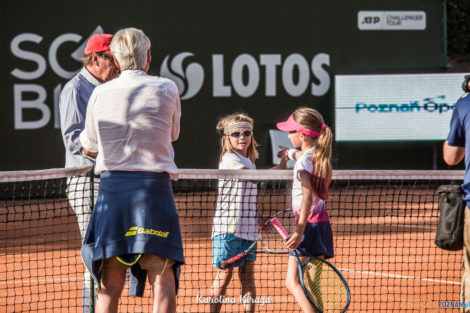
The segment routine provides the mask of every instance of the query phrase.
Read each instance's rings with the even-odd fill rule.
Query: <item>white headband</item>
[[[252,123],[246,122],[236,122],[238,123],[231,124],[225,127],[224,129],[224,133],[227,134],[230,130],[238,128],[249,128],[251,130],[253,128],[251,124]]]

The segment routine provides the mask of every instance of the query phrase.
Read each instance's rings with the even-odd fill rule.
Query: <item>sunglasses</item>
[[[252,131],[250,130],[244,130],[246,131],[239,132],[239,131],[231,133],[231,134],[228,135],[235,138],[237,138],[241,137],[242,134],[244,137],[248,137],[252,135]]]

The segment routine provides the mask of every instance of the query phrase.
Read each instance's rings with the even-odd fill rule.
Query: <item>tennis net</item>
[[[439,214],[437,206],[437,189],[440,185],[462,180],[462,171],[335,171],[331,188],[331,198],[326,205],[333,229],[335,256],[331,261],[342,273],[350,287],[352,299],[348,312],[438,312],[445,301],[459,301],[460,283],[462,268],[462,252],[442,251],[433,244]],[[85,229],[79,226],[81,218],[73,210],[71,205],[84,208],[90,204],[93,177],[90,168],[23,172],[0,172],[1,201],[0,214],[0,312],[82,312],[83,267],[80,257],[81,232]],[[186,262],[182,269],[177,300],[177,312],[210,312],[211,301],[222,302],[221,312],[244,312],[244,305],[248,301],[254,302],[256,312],[300,312],[300,308],[285,287],[287,256],[258,253],[254,268],[256,296],[251,299],[243,298],[239,278],[235,270],[224,297],[211,298],[211,288],[217,271],[212,265],[212,233],[220,182],[257,182],[256,210],[259,217],[268,217],[291,206],[292,171],[241,170],[196,170],[182,169],[179,181],[172,183],[181,226]],[[127,291],[123,292],[119,312],[151,312],[150,288],[147,288],[143,298],[127,297]]]

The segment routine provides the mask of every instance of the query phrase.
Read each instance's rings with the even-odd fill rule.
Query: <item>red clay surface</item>
[[[434,208],[422,208],[410,201],[410,205],[400,209],[399,214],[392,209],[400,206],[396,199],[389,203],[381,204],[376,207],[354,204],[357,209],[364,209],[364,214],[349,214],[349,209],[331,207],[330,212],[335,238],[335,258],[331,260],[342,272],[351,289],[352,301],[348,312],[457,312],[457,309],[439,309],[439,301],[458,301],[459,297],[462,256],[462,251],[450,252],[441,250],[434,245],[434,240],[437,215]],[[81,290],[83,267],[79,254],[80,238],[75,216],[64,200],[59,203],[33,203],[20,207],[13,203],[5,203],[0,210],[0,312],[81,312]],[[211,265],[211,247],[210,234],[215,198],[213,194],[202,196],[193,194],[191,206],[187,205],[187,195],[176,197],[182,228],[186,261],[181,277],[177,312],[208,312],[209,291],[215,272]],[[284,281],[287,257],[259,254],[257,262],[256,275],[257,299],[268,303],[256,305],[256,312],[300,312],[299,308],[285,287]],[[150,293],[148,289],[143,299],[129,297],[124,289],[120,312],[151,312]],[[240,285],[235,274],[226,297],[227,302],[223,307],[222,312],[243,312],[243,306],[240,302]],[[276,210],[284,207],[285,199],[280,202],[278,209],[271,206],[269,210]]]

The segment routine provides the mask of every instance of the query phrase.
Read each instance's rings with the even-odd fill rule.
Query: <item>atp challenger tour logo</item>
[[[380,30],[384,31],[389,30],[426,30],[426,12],[422,11],[359,11],[357,15],[357,25],[360,30]]]
[[[298,53],[292,53],[285,56],[280,54],[265,54],[253,55],[245,52],[230,60],[223,54],[215,54],[202,56],[186,51],[172,55],[166,55],[158,68],[158,61],[154,59],[152,68],[160,69],[160,75],[174,80],[179,90],[182,101],[196,97],[204,89],[215,98],[229,98],[236,95],[246,98],[256,95],[268,97],[278,96],[284,90],[290,97],[298,97],[306,94],[319,97],[324,95],[330,90],[331,78],[327,70],[330,66],[330,54],[303,55]],[[40,34],[30,33],[22,33],[15,36],[10,43],[10,51],[18,63],[13,62],[10,74],[15,80],[12,86],[14,121],[14,129],[36,129],[43,128],[52,120],[55,128],[60,128],[59,105],[59,96],[65,82],[74,76],[82,68],[81,59],[86,42],[93,34],[105,32],[101,26],[97,26],[88,36],[71,33],[62,34],[50,40],[45,40]],[[52,81],[55,86],[52,90],[47,90],[42,83],[48,66],[56,76],[56,80],[47,77],[47,81]],[[70,58],[76,66],[68,70],[64,64]],[[71,46],[73,51],[68,53],[62,52],[67,50],[64,46]],[[44,46],[48,47],[45,52]]]

